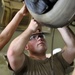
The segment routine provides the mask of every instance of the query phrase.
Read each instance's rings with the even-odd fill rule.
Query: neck
[[[34,55],[30,54],[30,57],[35,59],[38,60],[42,60],[46,59],[46,55]]]

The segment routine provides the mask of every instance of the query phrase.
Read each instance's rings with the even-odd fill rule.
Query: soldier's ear
[[[28,43],[25,47],[25,50],[29,50],[29,48]]]

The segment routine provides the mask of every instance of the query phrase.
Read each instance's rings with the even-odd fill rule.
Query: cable
[[[53,48],[54,38],[55,28],[53,28],[52,31],[52,36],[51,47],[51,68],[52,70],[51,75],[55,75],[53,62]]]

